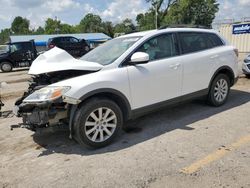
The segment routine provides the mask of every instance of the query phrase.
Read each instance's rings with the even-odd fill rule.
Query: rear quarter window
[[[183,33],[179,33],[179,37],[181,45],[182,53],[185,54],[192,53],[209,49],[219,46],[223,45],[223,43],[217,35],[211,33],[195,32],[181,32]]]
[[[50,42],[55,43],[59,43],[61,39],[59,38],[55,38],[50,40],[52,41]]]
[[[206,34],[206,35],[211,42],[214,48],[215,47],[222,46],[225,44],[223,42],[218,35],[211,33],[210,33]]]

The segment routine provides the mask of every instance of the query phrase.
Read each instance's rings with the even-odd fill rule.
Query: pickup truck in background
[[[0,54],[0,68],[2,71],[3,72],[8,72],[12,71],[13,68],[26,67],[30,67],[33,61],[38,55],[38,53],[35,46],[34,40],[30,40],[32,41],[19,42],[11,43],[7,43],[6,45],[2,45],[1,47]]]

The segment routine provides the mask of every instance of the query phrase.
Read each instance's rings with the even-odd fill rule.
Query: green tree
[[[142,31],[154,29],[155,27],[155,13],[151,10],[147,11],[149,12],[138,14],[136,18],[136,19],[138,27],[138,30]]]
[[[106,21],[108,22],[102,22],[102,24],[103,32],[109,36],[112,37],[114,36],[114,27],[112,23],[113,22]]]
[[[72,26],[68,24],[61,24],[59,28],[60,28],[60,33],[65,34],[71,33],[69,34],[74,33],[76,32],[76,31],[74,27],[75,26]]]
[[[79,32],[89,33],[94,32],[102,32],[104,31],[102,23],[102,20],[100,16],[99,15],[95,15],[95,14],[90,13],[88,14],[81,20],[79,25],[78,28]]]
[[[11,33],[11,29],[3,29],[2,31],[1,29],[0,38],[0,44],[4,44],[9,41],[9,37]]]
[[[164,20],[164,19],[168,14],[168,13],[172,6],[179,3],[179,0],[146,0],[146,2],[151,3],[152,7],[149,12],[155,12],[153,13],[157,12],[157,26],[159,27],[162,23]]]
[[[46,33],[45,32],[45,31],[43,27],[39,26],[33,33],[34,34],[38,34],[38,35]]]
[[[119,23],[115,25],[114,30],[115,33],[129,33],[135,30],[135,26],[132,21],[133,20],[126,18],[128,19],[123,20],[122,23]]]
[[[60,31],[61,21],[56,19],[48,18],[45,22],[45,33],[48,34],[53,34],[60,33]]]
[[[169,16],[164,19],[165,23],[180,24],[187,24],[202,25],[210,27],[215,17],[215,15],[218,11],[219,9],[219,5],[216,0],[180,0],[178,4],[173,5],[173,6],[169,12]]]
[[[18,34],[29,34],[30,32],[29,27],[30,25],[30,21],[28,19],[24,18],[23,18],[20,16],[17,17],[16,16],[11,25],[11,29],[13,32],[13,33],[17,35]]]
[[[150,2],[152,4],[152,8],[144,14],[139,14],[137,17],[137,22],[140,30],[145,30],[152,27],[153,23],[155,23],[155,10],[157,10],[158,23],[158,27],[163,25],[172,24],[193,24],[198,25],[211,26],[212,22],[215,17],[216,11],[217,13],[219,9],[219,5],[216,0],[146,0],[146,2]]]

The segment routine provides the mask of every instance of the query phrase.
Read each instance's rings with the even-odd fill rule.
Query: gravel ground
[[[237,85],[233,87],[227,104],[219,108],[208,107],[203,101],[193,101],[173,108],[150,114],[135,121],[135,128],[128,133],[122,132],[113,145],[97,150],[89,150],[80,146],[68,138],[68,132],[45,133],[37,134],[24,129],[18,129],[10,131],[9,126],[22,121],[15,117],[0,119],[0,187],[108,187],[133,187],[233,187],[250,187],[250,90],[250,81],[242,77]],[[22,79],[28,79],[23,70],[19,72],[8,73],[9,85],[9,92],[22,91],[27,85]],[[4,101],[6,105],[4,110],[11,109],[16,96],[6,97]],[[18,88],[16,83],[23,83],[22,87]],[[11,75],[22,73],[13,79]],[[188,170],[196,169],[193,173],[188,173]],[[2,76],[8,74],[0,74]]]

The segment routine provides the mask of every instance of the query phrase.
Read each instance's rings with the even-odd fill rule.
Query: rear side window
[[[52,41],[50,42],[55,43],[60,43],[60,38],[55,38],[50,40]]]
[[[24,51],[31,50],[32,46],[32,44],[30,43],[24,43],[23,42],[22,47]]]
[[[73,38],[69,38],[70,42],[73,43],[78,43],[79,42],[78,39],[71,37]]]
[[[211,35],[208,33],[190,32],[182,32],[184,33],[179,33],[180,42],[181,42],[182,53],[184,54],[196,52],[201,51],[212,48],[219,45],[223,45],[224,44],[213,36],[209,36]]]
[[[66,37],[62,37],[61,40],[62,43],[67,43],[71,40],[70,39]]]

